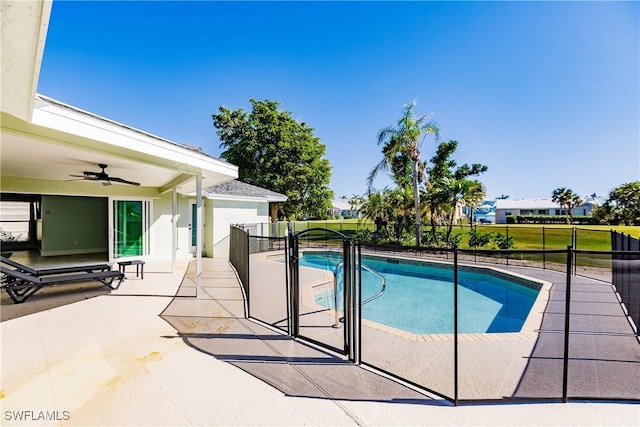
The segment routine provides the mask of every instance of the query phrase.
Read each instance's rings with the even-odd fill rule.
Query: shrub
[[[563,215],[519,215],[515,219],[516,223],[525,224],[567,224],[567,217]],[[596,217],[588,215],[574,215],[572,224],[577,225],[595,225],[601,223]]]
[[[515,224],[519,222],[519,217],[517,217],[513,215],[510,215],[506,217],[506,223],[509,224]]]
[[[468,243],[469,247],[482,247],[489,244],[492,239],[492,233],[479,233],[475,228],[470,230],[469,235],[469,241]]]
[[[374,241],[373,234],[370,229],[358,229],[356,233],[355,238],[359,241],[363,243],[369,243]]]
[[[434,230],[430,228],[423,229],[422,241],[425,246],[429,246],[434,247],[441,245],[445,241],[446,237],[446,232],[439,229],[435,229],[435,233],[436,237],[435,240],[433,234]]]
[[[450,237],[448,244],[449,247],[459,246],[459,245],[462,240],[462,234],[452,234]]]
[[[514,236],[508,236],[504,234],[500,233],[496,233],[493,238],[494,242],[495,242],[499,249],[506,250],[510,250],[515,249],[515,241],[513,237]]]

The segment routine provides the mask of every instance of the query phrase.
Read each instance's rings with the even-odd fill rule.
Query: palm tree
[[[411,220],[411,211],[414,204],[411,185],[406,185],[404,186],[399,186],[392,190],[388,190],[388,199],[395,224],[394,225],[394,233],[396,241],[401,241],[402,239],[405,226],[409,224]]]
[[[436,184],[436,191],[442,200],[447,202],[446,210],[448,214],[446,241],[449,242],[452,231],[456,213],[459,205],[469,202],[477,198],[479,193],[484,193],[483,185],[477,181],[464,178],[458,179],[450,177],[445,177]]]
[[[388,236],[388,231],[387,227],[389,220],[393,214],[393,210],[389,202],[390,196],[390,190],[384,189],[385,190],[370,192],[365,199],[363,196],[362,204],[360,206],[360,211],[364,219],[368,219],[376,223],[376,232],[380,232],[380,226],[383,225],[385,234]]]
[[[567,223],[569,224],[573,222],[572,213],[572,209],[582,203],[582,199],[570,189],[562,187],[555,189],[552,193],[552,201],[559,204],[565,211],[565,215],[567,215]]]
[[[481,204],[486,196],[486,189],[484,185],[477,181],[473,181],[477,184],[470,188],[468,194],[466,194],[464,198],[465,202],[470,209],[470,227],[473,228],[473,214],[476,207]]]
[[[414,100],[410,105],[405,105],[403,113],[396,126],[390,126],[381,130],[378,135],[378,145],[383,145],[383,159],[371,172],[368,178],[369,188],[377,175],[382,170],[391,170],[395,181],[399,184],[406,182],[408,161],[411,160],[411,174],[413,186],[415,221],[416,245],[421,247],[421,223],[419,191],[420,177],[419,169],[420,159],[420,146],[426,136],[430,134],[435,136],[437,141],[439,134],[439,127],[435,122],[429,121],[430,115],[415,116],[414,109],[416,104]]]

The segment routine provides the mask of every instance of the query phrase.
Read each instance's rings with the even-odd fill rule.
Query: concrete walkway
[[[2,408],[2,425],[578,425],[639,425],[640,405],[605,403],[486,405],[454,407],[445,402],[426,396],[351,364],[333,355],[297,342],[245,319],[242,296],[235,274],[227,260],[207,260],[203,262],[202,293],[196,298],[182,295],[192,295],[195,289],[193,272],[189,271],[181,283],[181,275],[145,272],[145,280],[127,279],[118,291],[0,322],[1,352],[0,404]]]

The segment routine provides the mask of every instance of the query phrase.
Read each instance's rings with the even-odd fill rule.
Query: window
[[[31,195],[3,194],[0,203],[0,241],[5,249],[24,249],[37,247],[37,225],[38,221],[41,217],[41,200],[39,195]]]
[[[30,241],[31,202],[9,201],[3,201],[0,205],[0,239],[3,243],[7,242]]]

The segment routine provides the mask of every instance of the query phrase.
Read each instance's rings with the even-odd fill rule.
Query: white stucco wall
[[[150,257],[155,260],[162,261],[162,265],[167,265],[172,258],[172,193],[168,192],[160,198],[153,201],[153,217],[151,227],[151,250]],[[177,197],[177,244],[176,255],[177,259],[189,259],[195,257],[195,253],[191,245],[191,232],[190,228],[191,218],[191,205],[195,203],[195,199],[178,194]],[[205,218],[205,227],[209,223]],[[205,200],[205,210],[207,202],[211,202]]]
[[[213,232],[213,257],[220,258],[228,257],[229,253],[229,237],[231,224],[244,224],[265,223],[269,222],[268,202],[250,201],[236,201],[214,200],[208,200],[208,209],[212,209],[213,225],[205,229],[207,233]]]
[[[0,5],[1,12],[0,16],[2,64],[1,91],[1,110],[26,121],[30,121],[38,79],[52,5],[52,0],[31,1],[19,0],[3,0]]]

